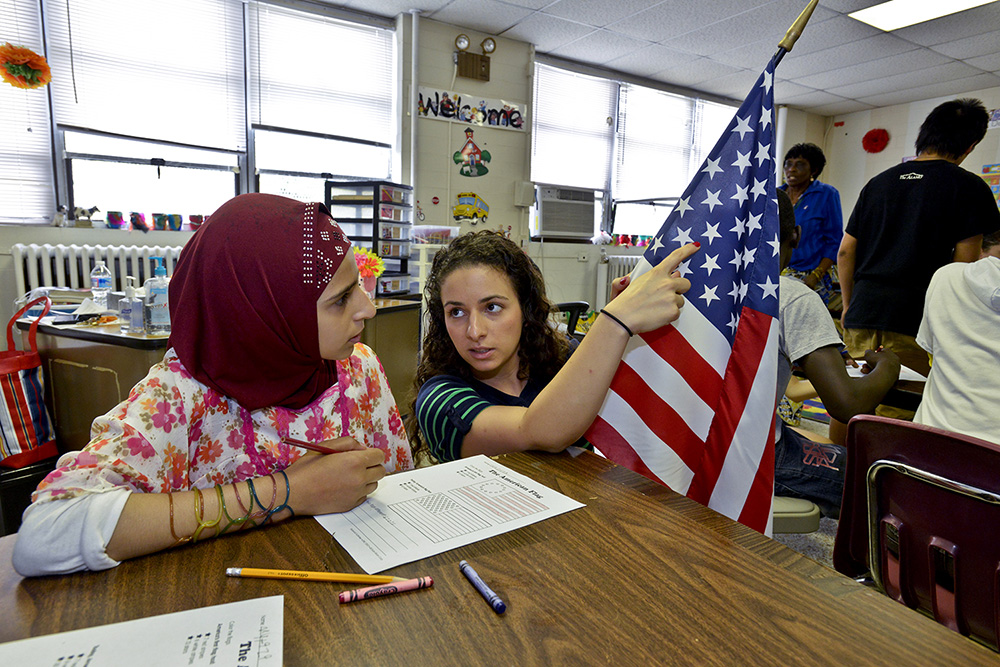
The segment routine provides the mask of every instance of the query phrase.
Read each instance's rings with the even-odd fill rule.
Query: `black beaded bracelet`
[[[599,312],[604,315],[605,315],[614,321],[618,324],[628,333],[629,337],[632,337],[634,334],[632,330],[621,320],[617,317],[603,309],[602,308]]]

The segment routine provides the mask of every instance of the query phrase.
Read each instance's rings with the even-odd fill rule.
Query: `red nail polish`
[[[693,242],[693,245],[696,247],[700,248],[701,245],[700,242]]]

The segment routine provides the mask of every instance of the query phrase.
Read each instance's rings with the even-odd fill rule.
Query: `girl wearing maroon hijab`
[[[376,311],[359,283],[351,245],[322,204],[307,204],[272,195],[247,193],[227,202],[202,226],[182,252],[170,284],[172,331],[166,355],[134,389],[127,400],[93,422],[91,441],[83,451],[63,454],[56,469],[40,484],[24,517],[13,559],[16,570],[26,576],[111,568],[121,560],[299,515],[315,515],[349,510],[362,502],[386,473],[412,468],[412,456],[397,409],[377,357],[359,341],[365,323]],[[320,455],[289,443],[296,440],[322,445],[335,453]]]

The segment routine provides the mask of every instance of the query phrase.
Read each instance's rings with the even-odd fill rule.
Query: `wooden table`
[[[102,326],[56,326],[40,323],[37,332],[37,343],[46,378],[46,403],[53,419],[60,452],[80,450],[89,442],[92,421],[127,398],[133,386],[145,377],[150,367],[162,360],[168,346],[168,335],[122,334],[118,323]],[[367,322],[361,340],[379,356],[400,410],[405,413],[416,370],[419,342],[419,301],[376,298],[376,317]],[[30,319],[22,318],[16,323],[22,334],[23,349],[27,349]]]
[[[934,664],[997,664],[994,653],[866,587],[592,453],[578,457],[532,453],[497,457],[501,463],[588,505],[549,520],[388,571],[401,577],[432,575],[434,588],[340,606],[335,595],[351,585],[225,577],[227,565],[361,572],[355,563],[312,518],[303,518],[250,533],[234,535],[127,562],[107,572],[22,580],[8,566],[15,535],[0,539],[0,609],[4,610],[0,641],[277,594],[284,594],[284,665],[565,665]],[[467,558],[507,604],[507,614],[497,616],[459,572],[458,560]]]

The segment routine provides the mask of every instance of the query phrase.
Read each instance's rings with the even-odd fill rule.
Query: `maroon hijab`
[[[201,382],[231,398],[250,411],[274,405],[297,409],[305,407],[336,382],[336,366],[320,357],[316,302],[352,245],[321,204],[300,202],[279,196],[255,193],[237,196],[220,207],[184,247],[169,285],[171,328],[170,343],[187,370]]]

